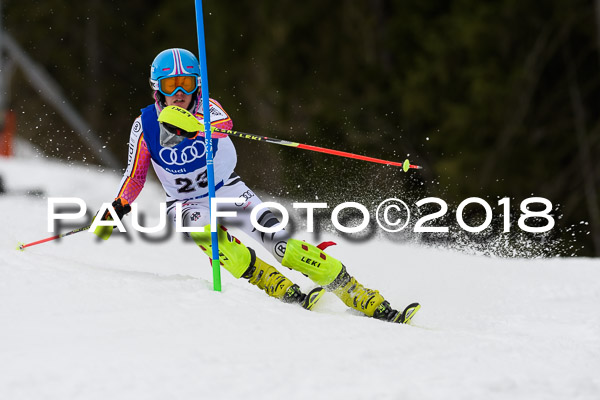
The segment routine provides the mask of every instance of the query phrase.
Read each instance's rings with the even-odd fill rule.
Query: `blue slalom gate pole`
[[[195,0],[197,32],[199,55],[201,78],[201,86],[203,109],[207,172],[209,199],[209,208],[212,203],[215,196],[214,165],[213,156],[212,135],[210,116],[209,89],[208,85],[206,48],[203,18],[202,0]],[[213,287],[214,291],[221,291],[221,283],[218,238],[217,227],[211,225],[212,257],[213,281]]]

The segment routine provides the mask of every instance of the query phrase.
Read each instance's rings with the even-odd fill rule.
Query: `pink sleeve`
[[[150,164],[151,157],[142,133],[138,137],[137,142],[130,143],[130,146],[135,143],[135,151],[129,161],[128,166],[124,174],[118,196],[124,198],[130,205],[137,198],[144,186],[147,174]]]

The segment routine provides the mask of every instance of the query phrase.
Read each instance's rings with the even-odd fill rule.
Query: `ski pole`
[[[308,150],[322,153],[335,155],[348,158],[357,159],[370,162],[402,167],[405,172],[409,169],[423,169],[420,166],[411,164],[407,158],[404,162],[397,162],[380,159],[326,148],[294,142],[267,137],[245,132],[227,130],[213,127],[212,130],[216,132],[223,133],[231,136],[260,141]]]
[[[329,154],[371,162],[402,167],[406,173],[409,169],[422,169],[421,166],[411,164],[407,158],[404,162],[396,162],[335,150],[294,142],[268,137],[251,133],[228,130],[212,127],[210,130],[232,136],[275,144]],[[180,107],[174,106],[168,106],[163,109],[158,117],[158,121],[164,123],[169,124],[188,132],[204,132],[204,128],[194,115],[188,111]]]
[[[41,240],[26,244],[20,243],[17,249],[22,251],[27,247],[43,243],[54,240],[80,232],[85,231],[90,229],[91,225],[89,225],[84,227],[78,228],[68,232],[50,237]]]

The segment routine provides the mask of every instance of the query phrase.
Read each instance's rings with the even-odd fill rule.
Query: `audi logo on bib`
[[[203,141],[195,140],[191,145],[187,146],[180,150],[176,148],[162,148],[159,153],[160,158],[165,164],[181,166],[187,163],[190,163],[197,159],[205,157],[206,149]]]

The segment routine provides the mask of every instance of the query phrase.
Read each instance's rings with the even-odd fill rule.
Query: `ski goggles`
[[[166,96],[171,96],[181,90],[184,93],[188,95],[193,94],[197,90],[198,86],[198,80],[196,76],[191,76],[179,76],[169,77],[163,78],[159,80],[159,91]]]

